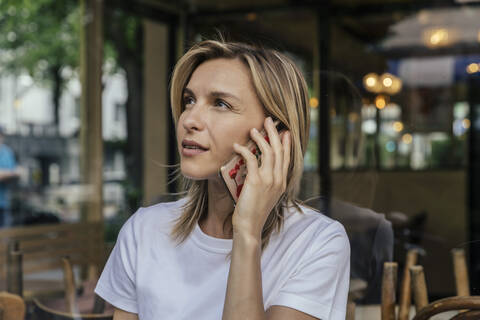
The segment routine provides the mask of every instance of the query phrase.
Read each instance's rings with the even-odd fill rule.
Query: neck
[[[216,178],[208,180],[208,212],[206,218],[199,222],[199,224],[203,231],[207,234],[214,237],[226,239],[230,239],[233,237],[232,226],[232,214],[234,209],[233,202],[230,197],[226,188],[220,178]]]

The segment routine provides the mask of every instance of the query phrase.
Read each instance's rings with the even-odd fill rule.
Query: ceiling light
[[[363,77],[363,84],[364,86],[367,91],[375,93],[379,93],[382,89],[382,85],[379,80],[379,76],[375,73],[369,73]]]
[[[480,69],[480,68],[479,64],[475,63],[472,63],[467,66],[466,71],[467,73],[472,74],[478,72]]]
[[[448,30],[444,28],[439,28],[435,29],[430,29],[425,31],[423,36],[425,44],[429,47],[435,48],[436,47],[445,46],[449,44],[450,42],[450,38]]]

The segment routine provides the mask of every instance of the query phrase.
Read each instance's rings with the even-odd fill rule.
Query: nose
[[[184,112],[183,116],[183,127],[188,131],[200,131],[204,129],[205,124],[204,120],[205,114],[204,110],[202,110],[201,105],[197,103],[192,107],[190,109],[186,109]]]

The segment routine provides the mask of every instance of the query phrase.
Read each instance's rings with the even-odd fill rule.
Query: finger
[[[280,137],[273,121],[270,116],[265,119],[264,127],[268,135],[269,141],[272,146],[272,147],[281,146],[281,142]]]
[[[268,134],[269,139],[271,147],[273,151],[274,157],[274,181],[280,184],[282,182],[282,178],[281,173],[283,172],[282,167],[283,169],[283,146],[280,137],[276,128],[271,118],[272,117],[268,117],[265,122],[265,128]]]
[[[257,176],[258,174],[258,165],[256,156],[246,147],[238,144],[234,143],[233,147],[235,152],[239,153],[244,159],[247,167],[247,172],[248,170],[247,176],[253,176],[253,175]]]
[[[283,144],[284,148],[283,157],[283,174],[282,176],[284,180],[284,186],[286,187],[287,183],[287,179],[289,166],[291,158],[290,159],[291,151],[291,136],[290,131],[286,131],[283,136]]]
[[[273,167],[274,161],[271,148],[269,144],[263,135],[255,128],[254,127],[251,131],[251,136],[253,141],[256,143],[260,150],[261,154],[261,168],[266,169],[272,172],[273,171]]]

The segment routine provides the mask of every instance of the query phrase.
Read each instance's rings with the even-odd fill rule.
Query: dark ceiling
[[[378,45],[392,34],[392,26],[424,10],[443,8],[452,9],[460,7],[454,0],[416,0],[346,0],[314,1],[264,0],[186,0],[182,1],[164,0],[130,0],[122,3],[130,3],[132,7],[143,8],[141,14],[148,17],[155,11],[160,20],[173,17],[174,21],[181,15],[187,20],[191,32],[190,37],[200,35],[208,37],[214,35],[219,30],[238,40],[253,40],[300,55],[307,63],[311,63],[319,33],[327,31],[331,38],[329,49],[331,59],[330,64],[333,68],[342,70],[346,73],[354,73],[358,74],[385,69],[386,59],[381,56],[386,53],[380,50]],[[405,51],[396,51],[388,52],[389,55],[405,55]],[[427,54],[433,54],[424,48],[415,48]],[[329,31],[318,25],[329,26]],[[120,3],[114,0],[110,0],[111,4]],[[329,20],[329,24],[322,23],[322,20]]]

